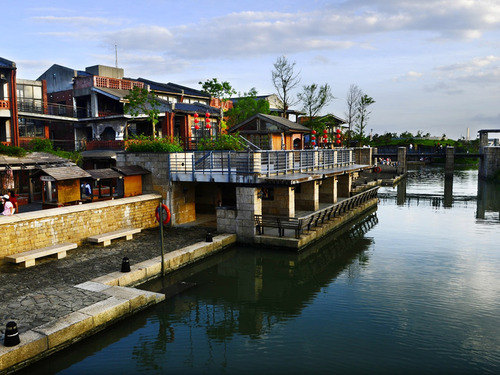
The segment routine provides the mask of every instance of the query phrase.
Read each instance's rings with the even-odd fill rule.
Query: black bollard
[[[6,328],[4,340],[4,346],[8,346],[8,347],[17,345],[21,342],[20,341],[19,335],[16,322],[11,321],[7,323]]]
[[[129,272],[131,271],[130,266],[129,258],[127,257],[125,257],[122,259],[121,272]]]
[[[206,242],[213,242],[213,237],[211,233],[209,231],[206,236]]]

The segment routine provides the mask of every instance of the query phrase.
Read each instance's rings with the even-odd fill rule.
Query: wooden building
[[[304,136],[312,131],[309,128],[281,117],[262,114],[257,114],[243,122],[232,127],[227,131],[230,133],[238,133],[256,146],[263,150],[298,150],[303,149],[304,143]]]
[[[124,177],[118,181],[117,192],[118,196],[123,197],[127,197],[141,195],[142,193],[143,182],[142,181],[143,176],[152,173],[145,169],[140,166],[134,165],[128,165],[130,166],[113,167],[111,168],[119,173]]]
[[[84,180],[91,178],[89,173],[77,166],[68,166],[64,167],[57,167],[41,169],[34,173],[32,178],[38,178],[42,183],[42,208],[49,208],[60,207],[66,205],[77,204],[82,201],[81,185]]]

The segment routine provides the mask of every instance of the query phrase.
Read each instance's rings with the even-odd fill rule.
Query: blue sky
[[[36,79],[54,63],[80,70],[96,64],[115,66],[115,44],[118,52],[118,66],[124,69],[126,78],[142,77],[161,82],[172,82],[200,89],[198,82],[213,78],[229,82],[239,93],[247,92],[254,86],[261,95],[275,93],[271,78],[274,62],[282,54],[294,63],[301,80],[299,87],[313,83],[330,85],[336,99],[323,111],[345,118],[347,92],[351,84],[355,84],[375,100],[367,127],[375,133],[417,131],[437,136],[444,134],[452,138],[467,137],[467,127],[473,140],[479,129],[500,128],[500,0],[301,0],[248,1],[202,0],[83,1],[23,1],[4,3],[3,32],[0,56],[15,62],[18,68],[18,78]]]

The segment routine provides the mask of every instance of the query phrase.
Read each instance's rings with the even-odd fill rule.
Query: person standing
[[[10,203],[9,195],[5,194],[7,195],[2,196],[2,201],[4,205],[4,209],[2,213],[2,215],[7,216],[11,216],[13,213],[13,206],[11,202]]]
[[[15,190],[9,190],[8,193],[10,199],[9,199],[13,206],[14,210],[13,214],[14,213],[19,213],[18,202],[16,195],[14,191]]]

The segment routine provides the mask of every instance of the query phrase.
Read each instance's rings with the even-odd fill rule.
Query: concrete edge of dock
[[[165,295],[137,289],[132,287],[161,275],[161,256],[131,266],[131,272],[114,272],[74,286],[74,287],[105,294],[105,299],[48,323],[42,325],[20,334],[20,342],[17,346],[7,347],[0,344],[0,373],[8,373],[16,370],[77,342],[132,314],[165,300]],[[164,254],[164,266],[165,272],[171,272],[215,253],[237,242],[236,234],[222,234],[213,237],[213,242],[200,242],[181,249]]]
[[[299,239],[293,237],[293,232],[288,233],[286,237],[282,237],[267,235],[260,235],[255,237],[255,244],[273,247],[288,248],[288,249],[301,250],[307,246],[315,242],[329,233],[342,227],[360,216],[364,212],[378,205],[378,198],[374,198],[349,211],[342,214],[338,217],[333,218],[316,227],[310,229],[310,231],[304,230]]]

